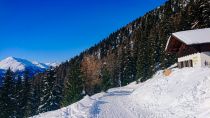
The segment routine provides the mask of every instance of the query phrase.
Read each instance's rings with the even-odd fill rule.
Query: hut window
[[[206,62],[205,60],[205,66],[209,65],[208,64],[207,60]]]
[[[189,67],[188,61],[185,61],[185,67]]]
[[[182,61],[181,63],[181,68],[185,67],[184,66],[184,63]]]
[[[189,67],[193,67],[193,65],[192,60],[189,60],[188,63],[189,63]]]
[[[188,61],[183,61],[178,63],[178,67],[180,68],[187,67],[193,67],[193,63],[192,60],[186,60]]]

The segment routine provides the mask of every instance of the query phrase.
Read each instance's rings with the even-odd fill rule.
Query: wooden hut
[[[176,53],[178,57],[178,66],[179,68],[188,67],[210,67],[210,28],[204,28],[206,29],[201,29],[184,31],[173,33],[172,34],[169,38],[167,42],[167,44],[165,50],[168,53]]]

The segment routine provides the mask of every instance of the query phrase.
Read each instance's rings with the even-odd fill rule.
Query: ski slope
[[[33,117],[34,118],[209,118],[210,116],[210,68],[185,68],[183,69],[173,69],[171,75],[167,77],[163,76],[162,71],[156,73],[153,78],[143,83],[138,84],[132,83],[127,86],[118,88],[114,88],[109,90],[105,93],[105,92],[100,93],[90,97],[86,96],[80,101],[69,106],[58,110],[44,113]]]

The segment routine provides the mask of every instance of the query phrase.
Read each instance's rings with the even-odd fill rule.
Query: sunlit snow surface
[[[210,114],[210,68],[186,68],[184,69],[174,69],[171,75],[167,77],[163,76],[162,71],[159,71],[153,78],[149,80],[144,83],[138,84],[132,83],[129,85],[124,87],[111,89],[106,93],[100,93],[90,97],[88,96],[84,97],[82,100],[67,107],[54,111],[41,114],[33,117],[34,118],[209,118]]]
[[[209,36],[210,38],[210,28],[206,28],[202,29],[190,30],[177,32],[172,34],[173,35],[177,38],[181,40],[183,42],[188,45],[197,44],[210,43]]]

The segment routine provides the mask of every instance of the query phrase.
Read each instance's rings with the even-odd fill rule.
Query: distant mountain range
[[[9,57],[5,59],[4,58],[1,62],[0,60],[0,76],[2,76],[6,71],[7,70],[10,68],[14,73],[20,73],[20,74],[27,70],[28,70],[30,75],[33,75],[37,73],[43,72],[51,67],[55,67],[59,65],[56,63],[42,63],[34,61],[31,61],[24,59],[13,57]]]

